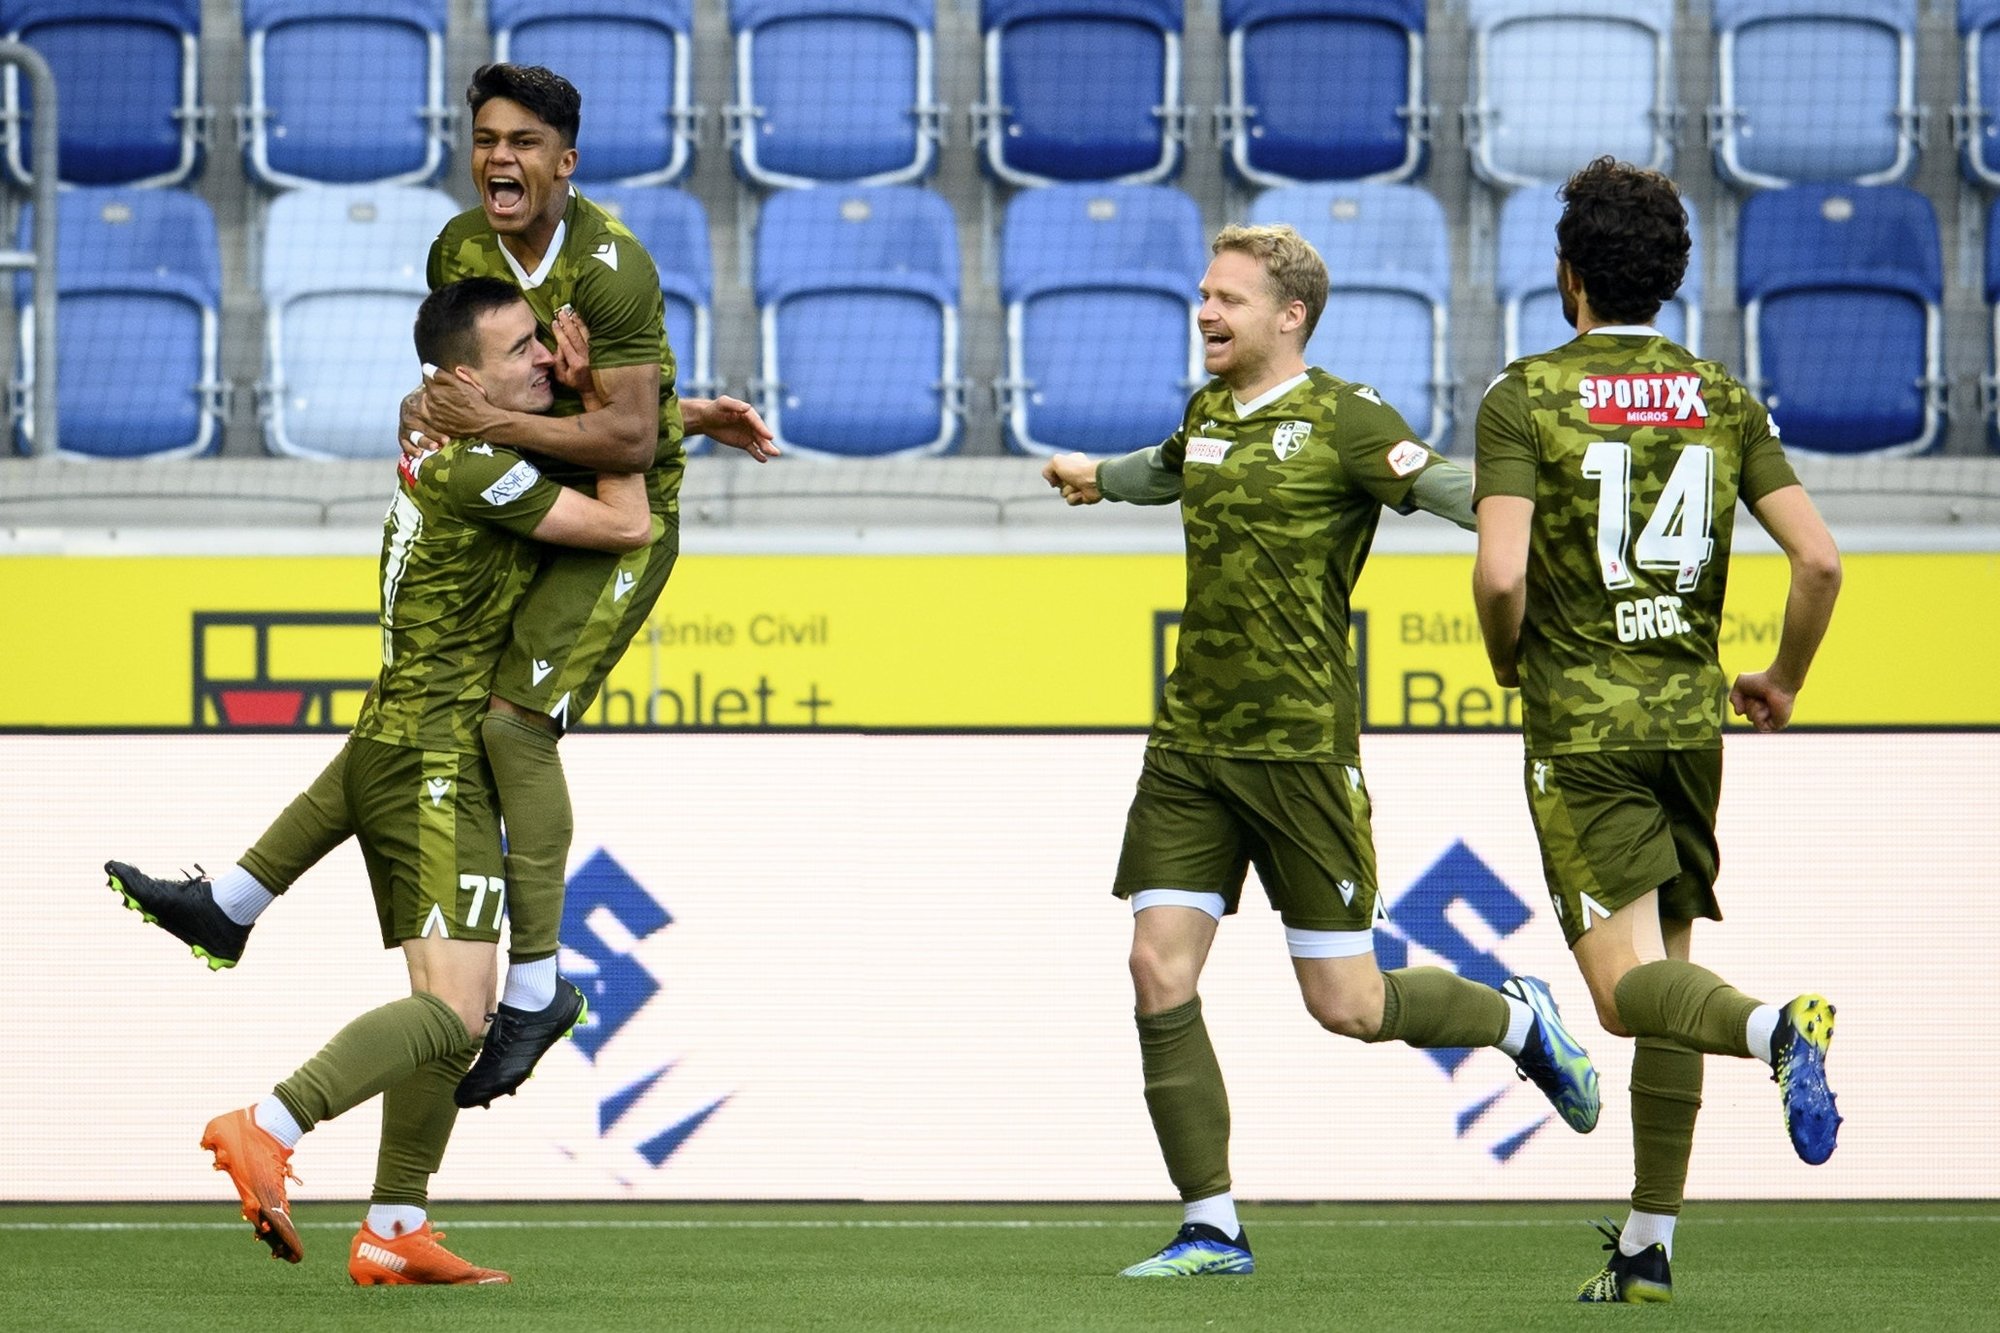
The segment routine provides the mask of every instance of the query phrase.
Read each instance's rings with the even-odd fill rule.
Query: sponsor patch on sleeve
[[[1186,461],[1210,464],[1218,464],[1222,462],[1230,443],[1226,438],[1198,437],[1188,438],[1185,455]]]
[[[1398,477],[1406,477],[1423,468],[1431,458],[1430,451],[1423,445],[1414,441],[1404,440],[1395,445],[1388,453],[1387,462],[1392,472]]]
[[[525,460],[516,463],[501,477],[481,493],[484,500],[497,507],[503,506],[517,499],[524,494],[539,480],[541,475],[535,467]]]

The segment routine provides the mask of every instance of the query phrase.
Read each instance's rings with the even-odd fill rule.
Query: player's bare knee
[[[1373,1036],[1380,1029],[1381,1015],[1379,1003],[1371,1009],[1358,997],[1342,992],[1307,994],[1304,998],[1308,1013],[1325,1030],[1344,1037],[1363,1040]]]
[[[1169,957],[1144,940],[1135,940],[1128,961],[1139,1012],[1146,1013],[1158,1012],[1184,1003],[1194,995],[1196,980],[1193,969],[1182,959]]]

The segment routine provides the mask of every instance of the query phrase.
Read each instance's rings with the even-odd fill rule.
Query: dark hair
[[[516,102],[559,133],[566,148],[574,146],[580,125],[581,94],[569,81],[545,67],[496,62],[484,65],[476,70],[467,89],[466,99],[474,117],[488,101],[499,98]]]
[[[1597,159],[1570,177],[1557,194],[1566,205],[1557,225],[1558,252],[1582,286],[1594,315],[1611,323],[1640,324],[1651,320],[1662,304],[1673,297],[1685,277],[1690,249],[1687,215],[1673,182],[1660,172],[1624,164],[1607,155]]]
[[[422,302],[415,321],[414,339],[419,360],[447,371],[462,365],[478,367],[481,358],[477,327],[480,317],[524,300],[519,288],[504,280],[482,276],[453,281],[434,290]]]

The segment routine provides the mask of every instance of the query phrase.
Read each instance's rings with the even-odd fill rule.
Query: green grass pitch
[[[1588,1218],[1621,1209],[1576,1205],[1263,1205],[1244,1209],[1260,1271],[1252,1277],[1132,1281],[1112,1275],[1166,1241],[1178,1219],[1172,1206],[1042,1205],[447,1205],[434,1218],[460,1254],[513,1272],[511,1288],[354,1288],[344,1263],[359,1206],[305,1205],[298,1211],[308,1256],[297,1268],[272,1261],[230,1205],[0,1205],[0,1309],[9,1328],[174,1330],[261,1327],[289,1333],[323,1329],[992,1329],[1477,1329],[1622,1328],[1877,1330],[1992,1329],[2000,1202],[1879,1203],[1701,1204],[1692,1209],[1677,1241],[1674,1305],[1614,1311],[1570,1303],[1603,1258]]]

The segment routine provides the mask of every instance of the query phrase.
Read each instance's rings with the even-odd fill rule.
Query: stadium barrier
[[[1148,725],[1162,672],[1171,664],[1184,575],[1178,555],[708,556],[685,562],[584,727],[1124,728]],[[5,561],[12,615],[35,632],[0,640],[0,729],[291,726],[345,730],[380,662],[371,557],[18,557]],[[2000,624],[1990,615],[1954,609],[2000,605],[2000,558],[1991,553],[1850,553],[1840,609],[1796,719],[1802,725],[2000,725],[2000,693],[1938,664],[2000,660]],[[1380,728],[1518,728],[1518,700],[1493,685],[1469,601],[1470,561],[1464,555],[1378,554],[1356,589],[1354,639],[1368,725]],[[1781,556],[1738,556],[1721,636],[1724,667],[1733,672],[1767,666],[1780,629],[1787,573]],[[114,608],[117,615],[77,614],[77,608]]]
[[[1146,1123],[1126,975],[1127,913],[1107,893],[1142,744],[1138,737],[728,734],[581,735],[564,744],[577,815],[562,966],[591,990],[593,1025],[553,1052],[520,1097],[463,1116],[435,1198],[1171,1199]],[[357,854],[344,847],[265,915],[239,968],[214,976],[102,888],[101,859],[127,857],[148,868],[226,863],[334,751],[333,736],[102,737],[0,736],[0,763],[24,936],[15,990],[27,1003],[0,1068],[9,1146],[0,1150],[0,1195],[17,1199],[213,1199],[220,1220],[236,1206],[194,1141],[208,1116],[258,1096],[356,1012],[403,988],[401,963],[380,949]],[[1766,1070],[1752,1062],[1710,1059],[1690,1198],[1992,1198],[2000,1189],[1990,1112],[2000,1085],[1968,1035],[1966,997],[1983,993],[2000,940],[2000,918],[1971,899],[2000,857],[2000,734],[1746,736],[1732,741],[1721,819],[1723,925],[1698,928],[1694,956],[1765,999],[1820,988],[1841,1011],[1830,1067],[1847,1121],[1831,1164],[1807,1169],[1789,1151]],[[1367,1047],[1318,1032],[1297,1000],[1278,924],[1253,882],[1216,945],[1202,993],[1232,1096],[1236,1190],[1247,1199],[1617,1199],[1629,1185],[1628,1045],[1601,1034],[1544,897],[1513,736],[1366,737],[1386,917],[1376,939],[1382,962],[1443,965],[1488,982],[1517,971],[1546,977],[1603,1072],[1607,1109],[1594,1135],[1573,1137],[1501,1054]],[[299,1149],[297,1200],[364,1198],[373,1166],[376,1112],[366,1107],[312,1134]],[[87,1154],[32,1148],[88,1142]]]

